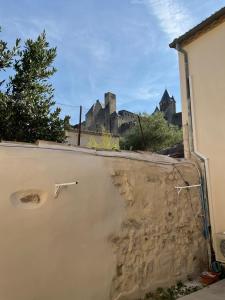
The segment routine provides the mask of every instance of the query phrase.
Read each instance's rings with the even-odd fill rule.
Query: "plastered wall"
[[[9,300],[53,299],[58,300],[89,300],[134,299],[143,296],[145,292],[160,286],[170,286],[178,280],[198,274],[205,265],[206,257],[205,243],[201,233],[201,212],[198,188],[189,192],[181,191],[179,198],[174,186],[184,185],[184,179],[191,184],[198,184],[198,176],[194,166],[187,162],[174,166],[175,160],[158,155],[117,152],[103,152],[42,143],[38,145],[0,143],[0,167],[1,189],[0,214],[0,299]],[[26,197],[22,204],[14,199],[27,191],[31,194],[41,192],[42,202],[29,204]],[[55,198],[55,184],[63,183],[78,181],[78,183],[62,189]]]
[[[224,197],[225,191],[224,178],[224,169],[225,165],[224,161],[225,141],[225,121],[224,117],[225,105],[224,97],[225,93],[225,87],[224,83],[225,73],[225,58],[224,60],[225,46],[224,40],[225,34],[225,21],[217,26],[203,34],[184,47],[188,54],[190,77],[193,126],[193,134],[195,150],[208,160],[208,169],[207,176],[209,196],[210,215],[213,234],[225,231],[225,223],[224,212],[225,206]],[[186,125],[188,119],[184,66],[184,59],[180,53],[179,63],[180,61],[180,72],[183,112],[183,120]],[[185,144],[186,153],[188,153],[188,131],[184,132]]]

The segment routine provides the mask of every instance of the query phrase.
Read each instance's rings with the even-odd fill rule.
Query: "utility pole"
[[[141,120],[139,115],[137,116],[140,129],[142,137],[143,146],[146,147],[145,138],[144,139],[143,129],[141,124]]]
[[[80,106],[79,117],[79,121],[78,134],[78,138],[77,145],[80,146],[81,131],[81,126],[82,112],[82,106]]]

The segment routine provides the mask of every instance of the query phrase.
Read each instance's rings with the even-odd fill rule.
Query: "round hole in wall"
[[[34,189],[30,189],[28,190],[24,190],[18,191],[12,194],[10,198],[10,200],[13,206],[19,207],[27,209],[31,209],[40,207],[46,200],[47,198],[47,193],[43,191]]]
[[[21,198],[20,199],[21,202],[24,203],[31,203],[36,204],[40,203],[40,196],[37,194],[31,193],[33,194],[29,194]]]

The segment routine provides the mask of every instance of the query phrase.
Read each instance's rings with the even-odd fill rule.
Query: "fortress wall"
[[[119,122],[119,126],[120,126],[125,123],[128,123],[132,121],[136,121],[137,119],[136,115],[132,114],[126,114],[120,115],[120,113],[118,118]]]

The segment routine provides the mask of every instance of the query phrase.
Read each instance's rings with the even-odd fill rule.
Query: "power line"
[[[81,106],[78,106],[67,104],[56,102],[57,105],[67,106],[70,107],[78,108]]]
[[[80,106],[78,105],[65,104],[63,103],[57,102],[54,104],[63,106],[72,107],[78,109],[80,109]],[[90,109],[82,106],[84,110],[88,110]]]

